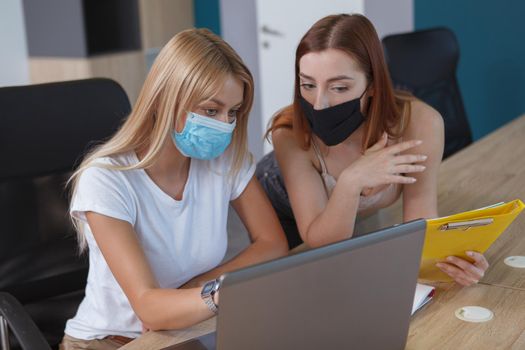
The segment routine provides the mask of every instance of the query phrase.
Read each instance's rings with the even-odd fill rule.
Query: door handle
[[[283,37],[284,35],[283,33],[277,30],[269,28],[267,25],[263,25],[261,28],[262,33],[270,35],[275,36]]]

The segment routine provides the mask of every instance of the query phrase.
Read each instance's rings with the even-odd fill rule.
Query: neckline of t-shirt
[[[144,169],[137,169],[140,173],[146,182],[149,187],[158,194],[159,197],[169,204],[175,206],[181,206],[188,201],[188,199],[191,193],[190,191],[193,181],[193,175],[195,164],[194,160],[190,158],[190,162],[189,166],[188,175],[181,200],[177,200],[169,195],[160,188],[147,173]],[[132,158],[135,163],[138,163],[139,161],[138,157],[135,151],[132,151]]]

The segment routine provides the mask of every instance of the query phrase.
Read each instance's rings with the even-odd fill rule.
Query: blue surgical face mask
[[[173,131],[172,136],[174,142],[177,148],[184,156],[199,159],[207,160],[215,158],[222,154],[227,148],[231,141],[233,131],[236,125],[236,120],[231,123],[221,122],[208,117],[202,116],[192,112],[189,112],[187,117],[185,126],[181,133]]]

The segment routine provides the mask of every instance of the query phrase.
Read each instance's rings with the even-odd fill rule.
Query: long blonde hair
[[[71,199],[75,196],[80,176],[88,167],[96,166],[117,170],[145,169],[153,165],[167,139],[171,137],[171,133],[184,115],[202,101],[212,98],[222,87],[225,80],[230,76],[240,80],[244,86],[243,103],[237,115],[237,124],[232,136],[231,151],[234,155],[230,175],[236,176],[247,156],[251,157],[247,148],[247,130],[248,114],[252,107],[254,86],[252,75],[234,50],[219,37],[205,29],[189,29],[176,34],[163,48],[152,66],[130,115],[113,137],[87,154],[68,182],[71,187]],[[96,163],[99,158],[112,156],[138,150],[144,150],[144,157],[136,164],[125,166]],[[81,252],[85,249],[87,244],[82,228],[82,223],[72,216]]]

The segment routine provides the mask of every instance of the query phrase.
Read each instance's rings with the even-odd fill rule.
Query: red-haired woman
[[[301,40],[296,51],[295,70],[295,91],[293,104],[277,112],[268,131],[271,136],[275,152],[263,158],[258,167],[258,176],[270,197],[287,235],[290,248],[304,242],[312,248],[352,237],[357,216],[369,214],[392,204],[403,194],[403,220],[437,217],[437,175],[443,152],[444,130],[442,118],[436,110],[410,95],[393,89],[378,36],[371,22],[362,15],[339,14],[326,17],[314,24]],[[476,252],[468,252],[475,263],[452,257],[437,265],[462,285],[476,284],[489,266],[484,256]]]

